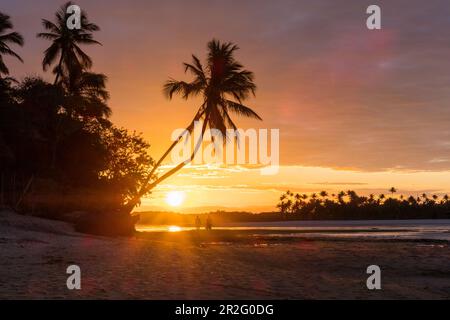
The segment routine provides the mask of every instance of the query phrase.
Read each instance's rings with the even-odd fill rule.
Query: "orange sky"
[[[365,9],[372,1],[349,0],[344,3],[335,0],[229,1],[110,1],[76,1],[103,30],[95,35],[104,46],[84,48],[94,59],[94,71],[105,73],[109,77],[108,87],[111,93],[112,120],[119,125],[142,132],[152,145],[151,154],[156,159],[170,144],[171,131],[189,124],[199,101],[166,100],[162,93],[162,84],[170,77],[186,80],[181,64],[194,54],[204,58],[206,42],[214,38],[237,43],[241,47],[236,58],[256,74],[257,96],[246,103],[262,116],[264,122],[236,120],[241,128],[279,128],[281,136],[280,154],[282,167],[278,176],[261,177],[258,170],[187,169],[161,186],[141,209],[169,208],[163,199],[167,190],[183,190],[187,193],[183,209],[194,207],[238,207],[257,211],[273,208],[280,193],[287,188],[303,191],[354,189],[363,193],[384,192],[393,185],[406,194],[425,191],[442,193],[450,191],[450,124],[450,19],[450,4],[445,1],[378,1],[382,8],[382,31],[368,31],[365,26]],[[49,44],[34,37],[41,30],[40,18],[51,18],[62,1],[47,1],[3,0],[1,10],[11,15],[15,28],[25,36],[26,45],[19,52],[25,60],[24,64],[8,60],[15,77],[42,74],[40,66],[43,51]]]

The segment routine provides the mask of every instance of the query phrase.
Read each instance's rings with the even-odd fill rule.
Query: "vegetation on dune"
[[[112,110],[108,107],[109,94],[106,88],[107,79],[105,75],[92,72],[93,61],[82,49],[82,45],[99,44],[92,35],[100,28],[88,20],[86,13],[82,12],[81,29],[68,30],[65,22],[67,18],[66,9],[72,3],[67,3],[57,11],[55,21],[41,20],[46,32],[37,34],[39,38],[52,41],[50,46],[44,53],[43,70],[53,66],[54,82],[50,83],[38,77],[29,77],[19,82],[9,77],[0,78],[0,206],[59,219],[65,218],[64,214],[76,211],[88,212],[92,218],[85,220],[85,224],[96,224],[99,229],[113,226],[125,204],[136,197],[154,164],[148,152],[149,145],[140,134],[116,127],[109,119]],[[8,16],[0,13],[0,73],[6,75],[10,74],[2,57],[8,54],[22,60],[8,45],[12,44],[23,45],[22,36],[16,32],[5,33],[13,27]],[[112,233],[129,233],[135,228],[128,224],[128,230],[108,230]],[[116,224],[127,225],[126,221],[135,221],[123,215]]]
[[[66,212],[71,209],[93,211],[117,209],[133,196],[153,163],[148,153],[148,145],[140,135],[115,126],[104,116],[97,114],[88,106],[81,112],[74,112],[73,96],[68,94],[60,87],[50,84],[39,78],[28,78],[18,84],[4,79],[0,79],[0,92],[2,103],[0,109],[0,174],[2,190],[1,204],[15,208],[31,209],[36,212]],[[76,199],[78,194],[81,198],[83,193],[87,200],[91,197],[96,200],[91,201]],[[69,201],[72,196],[77,206],[72,206]],[[29,202],[21,203],[23,194]],[[45,204],[46,198],[49,203]]]

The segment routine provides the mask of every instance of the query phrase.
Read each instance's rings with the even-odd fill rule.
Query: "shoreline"
[[[250,243],[257,242],[262,240],[271,243],[285,243],[291,241],[356,242],[396,243],[415,243],[446,244],[450,245],[450,240],[440,239],[416,238],[394,238],[358,237],[359,233],[371,233],[375,234],[385,232],[391,232],[391,230],[372,230],[368,229],[350,230],[276,230],[276,232],[269,230],[248,229],[244,230],[230,230],[214,229],[210,231],[199,230],[170,232],[171,231],[155,231],[151,232],[139,231],[136,233],[136,237],[151,240],[155,240],[164,238],[168,241],[178,241],[181,239],[188,239],[197,244],[221,241],[231,244],[236,243]],[[400,229],[394,232],[404,231],[407,232],[410,230]],[[355,237],[346,237],[349,233],[355,235]],[[329,236],[323,235],[315,235],[318,234],[329,234]],[[345,234],[342,237],[338,234]]]
[[[263,237],[256,241],[239,232],[233,234],[234,240],[224,244],[224,233],[213,231],[210,237],[194,239],[192,233],[139,234],[128,238],[110,238],[76,233],[69,224],[3,212],[0,215],[0,277],[3,281],[0,291],[0,299],[272,299],[450,299],[450,243],[418,241],[337,241],[333,239],[296,239],[269,241]],[[365,286],[367,265],[378,264],[382,270],[382,291],[369,291]],[[66,288],[66,267],[72,264],[79,264],[82,274],[82,291],[71,291]]]

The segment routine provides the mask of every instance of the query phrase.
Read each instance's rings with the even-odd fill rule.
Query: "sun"
[[[184,201],[185,197],[185,193],[181,191],[170,191],[172,192],[168,192],[165,199],[167,204],[173,207],[176,207],[181,205]]]

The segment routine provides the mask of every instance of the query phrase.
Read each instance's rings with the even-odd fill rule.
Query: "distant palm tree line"
[[[401,195],[397,198],[392,197],[398,191],[393,187],[387,190],[393,195],[387,198],[385,194],[362,196],[358,195],[355,191],[351,190],[330,194],[325,191],[310,194],[300,193],[295,193],[288,191],[282,194],[277,205],[278,210],[285,218],[298,219],[395,219],[426,218],[450,218],[450,205],[449,196],[445,195],[441,197],[433,194],[430,197],[425,193],[417,197],[411,196],[405,197]]]

